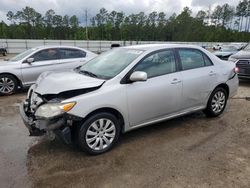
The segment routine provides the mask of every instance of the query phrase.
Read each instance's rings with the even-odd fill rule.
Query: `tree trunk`
[[[250,26],[250,16],[248,16],[248,25],[247,32],[249,32]]]
[[[245,26],[245,32],[247,32],[248,19],[248,17],[246,17]]]
[[[240,31],[240,27],[241,17],[239,18],[238,27],[238,31]]]
[[[242,29],[243,16],[241,16],[240,21],[240,30],[239,31],[243,30]]]

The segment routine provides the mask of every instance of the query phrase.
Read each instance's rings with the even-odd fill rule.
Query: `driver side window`
[[[150,78],[171,73],[176,72],[176,63],[174,53],[172,50],[167,50],[163,51],[157,52],[149,56],[139,63],[134,70],[135,71],[142,71],[147,73],[149,79]]]
[[[57,49],[44,49],[46,50],[42,50],[33,55],[32,57],[32,59],[33,57],[35,62],[38,61],[42,61],[55,60],[60,58],[59,54]]]

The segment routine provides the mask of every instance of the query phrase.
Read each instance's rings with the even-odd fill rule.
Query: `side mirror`
[[[146,81],[147,79],[147,73],[145,72],[140,71],[137,71],[133,72],[130,76],[130,81],[134,82],[141,81]]]
[[[25,61],[30,64],[33,62],[34,62],[34,58],[29,58]]]

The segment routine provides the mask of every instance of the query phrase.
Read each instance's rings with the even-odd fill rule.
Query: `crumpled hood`
[[[67,91],[74,90],[91,88],[100,86],[106,81],[104,80],[98,79],[83,75],[73,71],[70,71],[66,72],[46,72],[41,74],[37,80],[37,81],[34,87],[34,91],[42,95],[47,94],[58,94],[62,92]]]
[[[241,59],[250,59],[250,51],[242,50],[240,51],[235,54],[231,56],[232,58]]]

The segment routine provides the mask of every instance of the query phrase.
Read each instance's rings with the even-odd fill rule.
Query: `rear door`
[[[57,48],[49,48],[51,49],[47,49],[41,50],[37,52],[28,58],[34,58],[34,62],[30,63],[29,63],[25,61],[22,64],[22,76],[25,84],[30,84],[34,83],[40,74],[46,71],[50,71],[57,70],[60,68],[60,56],[59,52]]]
[[[211,92],[214,88],[217,82],[217,76],[218,72],[212,62],[206,54],[201,51],[197,49],[184,48],[182,49],[178,49],[179,58],[181,66],[182,71],[181,72],[183,80],[183,88],[181,102],[181,108],[184,110],[190,108],[199,107],[205,105],[208,97]]]
[[[82,65],[88,60],[86,52],[82,50],[70,48],[59,48],[60,56],[61,57],[60,64],[61,64],[60,69],[63,70],[67,70],[72,69],[78,66]]]

